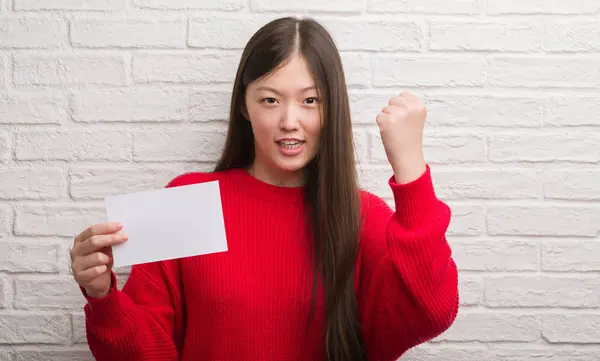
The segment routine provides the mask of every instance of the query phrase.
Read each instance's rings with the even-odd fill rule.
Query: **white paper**
[[[106,211],[109,222],[120,222],[123,226],[122,232],[128,236],[128,242],[113,247],[114,266],[118,267],[227,251],[227,245],[219,185],[217,181],[208,182],[119,195],[105,197]]]

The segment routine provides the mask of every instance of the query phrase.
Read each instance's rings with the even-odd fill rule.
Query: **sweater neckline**
[[[239,186],[245,189],[245,191],[261,199],[273,201],[295,203],[303,200],[304,192],[304,186],[299,186],[287,187],[274,185],[263,181],[253,176],[245,168],[238,168],[233,170],[233,171],[237,178],[233,186]]]

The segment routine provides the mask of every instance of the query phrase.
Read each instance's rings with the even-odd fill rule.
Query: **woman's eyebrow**
[[[270,91],[279,95],[281,95],[281,93],[277,90],[271,87],[267,86],[260,86],[256,88],[257,91],[261,90],[265,90]],[[311,90],[315,90],[316,88],[316,86],[312,85],[313,86],[308,86],[301,89],[300,90],[299,92],[303,93]]]

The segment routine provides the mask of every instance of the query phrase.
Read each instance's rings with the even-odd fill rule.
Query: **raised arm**
[[[389,183],[394,195],[395,212],[379,197],[366,192],[363,198],[365,218],[362,234],[356,281],[360,317],[363,327],[366,346],[370,360],[396,360],[408,349],[431,339],[445,331],[453,322],[458,312],[458,297],[457,268],[451,256],[451,251],[445,236],[451,215],[449,207],[436,198],[433,189],[429,166],[418,179],[406,184],[398,184],[391,178]]]

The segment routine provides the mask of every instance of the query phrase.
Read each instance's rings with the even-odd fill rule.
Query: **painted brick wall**
[[[164,186],[170,178],[187,170],[209,170],[222,145],[229,92],[240,51],[250,34],[269,19],[288,14],[313,13],[330,28],[342,51],[350,88],[357,146],[363,185],[389,200],[386,180],[390,175],[374,118],[390,97],[404,90],[412,90],[426,99],[429,111],[425,144],[439,195],[451,205],[454,213],[449,235],[460,271],[461,312],[453,328],[438,338],[407,353],[407,361],[600,361],[600,94],[600,2],[589,0],[349,0],[343,1],[211,0],[0,0],[0,361],[91,361],[85,342],[83,301],[69,273],[68,250],[74,235],[90,224],[104,221],[103,196]],[[127,269],[120,270],[121,283],[127,276]]]

